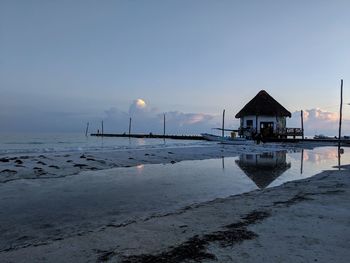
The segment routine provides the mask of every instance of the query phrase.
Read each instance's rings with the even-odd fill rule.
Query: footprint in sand
[[[33,169],[35,174],[38,176],[47,174],[47,172],[43,170],[43,169],[38,167],[34,167]]]
[[[4,174],[11,175],[17,174],[17,171],[8,169],[4,169],[6,170],[2,170],[0,173],[0,174]]]
[[[83,167],[87,167],[87,165],[86,164],[76,164],[72,165],[75,167],[79,167],[81,170]]]

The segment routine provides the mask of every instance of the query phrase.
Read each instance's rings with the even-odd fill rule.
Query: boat
[[[206,133],[202,133],[201,136],[205,139],[209,141],[214,141],[219,142],[225,144],[253,144],[254,142],[255,141],[244,139],[246,138],[234,138],[225,136],[225,137],[215,135]]]
[[[323,134],[318,134],[320,135],[316,135],[315,134],[314,139],[320,139],[331,140],[329,139],[333,140],[337,138],[335,137],[333,137],[327,136]]]

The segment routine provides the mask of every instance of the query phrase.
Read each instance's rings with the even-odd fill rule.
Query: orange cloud
[[[304,119],[305,121],[314,120],[326,121],[331,122],[335,122],[339,120],[339,115],[338,113],[325,111],[319,108],[317,108],[313,109],[304,111]]]

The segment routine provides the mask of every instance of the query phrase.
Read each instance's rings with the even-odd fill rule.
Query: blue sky
[[[121,112],[126,116],[135,99],[142,98],[147,102],[147,113],[154,117],[163,112],[177,112],[178,122],[187,123],[183,128],[195,132],[218,124],[218,115],[225,107],[229,124],[236,125],[233,115],[262,88],[266,90],[292,112],[302,109],[315,113],[313,122],[308,122],[310,133],[333,133],[335,121],[333,113],[338,111],[340,78],[344,79],[344,101],[350,103],[349,81],[350,57],[350,1],[207,1],[203,0],[177,1],[11,1],[1,0],[0,5],[0,85],[1,89],[0,106],[0,131],[51,130],[58,131],[78,131],[85,122],[97,123],[102,119],[113,118],[113,131],[121,131],[125,119],[118,119],[110,113]],[[350,105],[344,107],[345,129],[349,134]],[[196,128],[183,118],[191,118],[196,115],[202,116]],[[140,131],[150,128],[140,123]]]

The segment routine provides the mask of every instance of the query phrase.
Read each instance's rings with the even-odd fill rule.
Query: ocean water
[[[173,140],[169,139],[165,140],[161,139],[121,138],[85,136],[82,134],[74,134],[66,133],[54,134],[52,133],[48,134],[44,133],[28,134],[30,133],[23,134],[17,133],[19,134],[0,134],[0,154],[37,153],[87,151],[103,151],[123,149],[146,148],[169,147],[191,146],[196,145],[205,144],[208,142],[201,141],[179,140]]]

